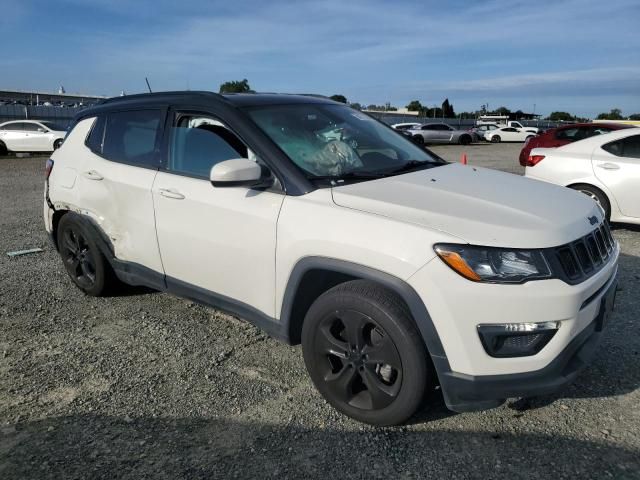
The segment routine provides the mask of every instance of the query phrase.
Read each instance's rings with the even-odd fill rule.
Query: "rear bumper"
[[[600,299],[600,309],[593,321],[576,336],[552,362],[540,370],[527,372],[503,375],[475,376],[457,373],[449,370],[446,365],[437,365],[437,359],[434,361],[447,407],[454,411],[460,412],[480,410],[497,407],[507,398],[520,397],[527,397],[550,394],[558,391],[573,381],[580,371],[586,367],[594,355],[601,340],[603,328],[614,304],[618,278],[614,274]]]

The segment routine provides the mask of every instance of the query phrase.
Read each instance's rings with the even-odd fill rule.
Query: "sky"
[[[0,0],[0,25],[3,46],[0,58],[0,89],[55,91],[62,84],[68,93],[114,95],[146,91],[145,76],[154,90],[217,90],[223,81],[247,78],[254,91],[345,95],[351,103],[405,105],[415,98],[425,105],[439,105],[448,97],[456,111],[475,111],[488,102],[490,110],[500,106],[548,115],[551,111],[567,111],[575,115],[591,117],[617,107],[625,114],[640,113],[640,0],[472,0],[405,1],[359,0],[229,0],[225,1],[163,0]]]

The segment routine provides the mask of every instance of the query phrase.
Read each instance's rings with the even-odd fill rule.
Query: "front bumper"
[[[599,310],[595,319],[575,337],[555,359],[545,367],[536,371],[504,375],[473,376],[453,372],[447,369],[445,365],[436,366],[445,401],[449,409],[459,412],[480,410],[497,407],[510,397],[529,397],[554,393],[573,381],[580,371],[586,367],[594,355],[601,340],[603,329],[614,306],[617,284],[617,279],[615,273],[608,283],[599,301]]]

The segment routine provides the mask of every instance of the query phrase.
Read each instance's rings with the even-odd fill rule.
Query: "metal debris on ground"
[[[8,257],[15,257],[29,254],[43,252],[43,248],[31,248],[33,249],[29,249],[21,250],[17,251],[7,252]]]

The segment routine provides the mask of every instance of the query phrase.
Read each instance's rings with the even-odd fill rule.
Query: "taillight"
[[[46,163],[45,166],[45,178],[48,179],[50,175],[54,165],[54,161],[53,160],[49,158]]]
[[[543,155],[530,155],[527,161],[526,162],[526,166],[532,167],[536,165],[546,157]]]

